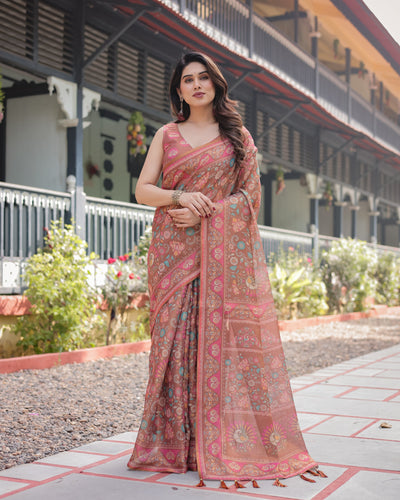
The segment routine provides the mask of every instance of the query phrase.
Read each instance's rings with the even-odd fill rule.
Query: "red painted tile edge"
[[[375,306],[368,311],[332,315],[320,316],[308,318],[303,318],[295,320],[285,320],[279,321],[279,327],[281,331],[290,331],[306,327],[313,326],[333,322],[339,322],[379,316],[389,312],[400,313],[400,306],[389,307],[385,306]]]
[[[20,316],[25,315],[30,313],[31,304],[26,296],[20,295],[0,295],[0,316]],[[149,299],[148,293],[140,293],[135,297],[133,298],[129,308],[137,308],[144,307],[148,303]],[[97,307],[101,310],[104,311],[108,309],[107,303],[103,302]]]
[[[112,345],[59,353],[43,354],[2,359],[0,359],[0,373],[10,373],[26,369],[45,369],[65,364],[78,363],[100,359],[109,358],[120,355],[135,353],[146,352],[150,350],[151,340],[138,342]],[[304,327],[337,321],[345,321],[369,317],[378,316],[387,312],[400,312],[400,306],[391,307],[381,306],[376,306],[378,307],[367,312],[359,312],[309,318],[304,318],[296,320],[279,321],[280,330],[287,330],[288,331]],[[2,304],[2,300],[5,296],[0,296],[0,316],[2,313],[1,308]],[[19,296],[9,296],[20,300],[26,298]],[[147,300],[146,293],[141,300]]]
[[[46,369],[61,365],[75,363],[80,363],[122,355],[145,352],[150,350],[151,340],[120,344],[116,344],[67,352],[43,354],[2,359],[0,359],[0,373],[12,373],[20,370],[39,369]]]

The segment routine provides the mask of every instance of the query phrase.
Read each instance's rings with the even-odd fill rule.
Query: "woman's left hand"
[[[172,220],[176,227],[181,227],[183,228],[192,227],[200,223],[201,219],[199,216],[194,214],[190,209],[186,208],[182,208],[178,209],[172,209],[168,210],[168,214],[171,216]]]

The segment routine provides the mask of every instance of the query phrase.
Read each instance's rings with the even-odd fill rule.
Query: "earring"
[[[184,121],[183,106],[183,99],[184,98],[180,97],[180,109],[177,116],[179,122],[180,121]]]

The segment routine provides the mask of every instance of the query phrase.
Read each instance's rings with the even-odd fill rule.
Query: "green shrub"
[[[108,267],[105,278],[105,284],[101,291],[104,300],[108,306],[109,321],[106,336],[106,344],[108,345],[111,339],[115,340],[117,336],[117,331],[121,329],[129,329],[126,325],[127,319],[125,314],[132,301],[137,294],[147,291],[148,276],[147,269],[147,254],[151,239],[151,228],[146,230],[145,234],[141,237],[135,253],[122,255],[117,258],[108,258]]]
[[[292,319],[302,317],[308,317],[326,314],[328,307],[326,300],[326,288],[320,276],[318,269],[314,268],[310,255],[300,253],[292,247],[289,247],[287,254],[281,249],[277,256],[272,255],[270,261],[270,266],[271,270],[269,274],[273,296],[279,319]]]
[[[150,309],[148,305],[141,310],[130,336],[130,342],[134,342],[139,341],[150,339]]]
[[[19,318],[13,331],[21,337],[18,344],[28,351],[38,353],[43,353],[67,351],[85,347],[85,337],[92,328],[96,310],[96,295],[88,286],[89,264],[94,256],[88,257],[86,253],[86,244],[75,234],[73,226],[69,225],[61,227],[60,220],[52,223],[49,231],[46,227],[45,247],[27,261],[24,274],[28,287],[24,294],[32,305],[31,314]]]
[[[375,294],[376,284],[375,273],[377,261],[377,257],[376,252],[369,247],[365,242],[348,238],[333,242],[332,246],[328,251],[324,250],[322,253],[322,277],[327,289],[329,309],[331,313],[339,313],[365,310],[366,306],[366,298]]]
[[[390,306],[394,306],[400,304],[400,259],[396,257],[396,255],[392,253],[386,253],[378,256],[376,269],[375,273],[375,277],[377,281],[377,285],[375,299],[378,304],[384,304]]]

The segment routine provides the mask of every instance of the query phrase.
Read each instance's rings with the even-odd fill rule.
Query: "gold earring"
[[[183,110],[183,98],[181,95],[180,100],[180,109],[177,116],[179,121],[183,121],[185,120]]]

